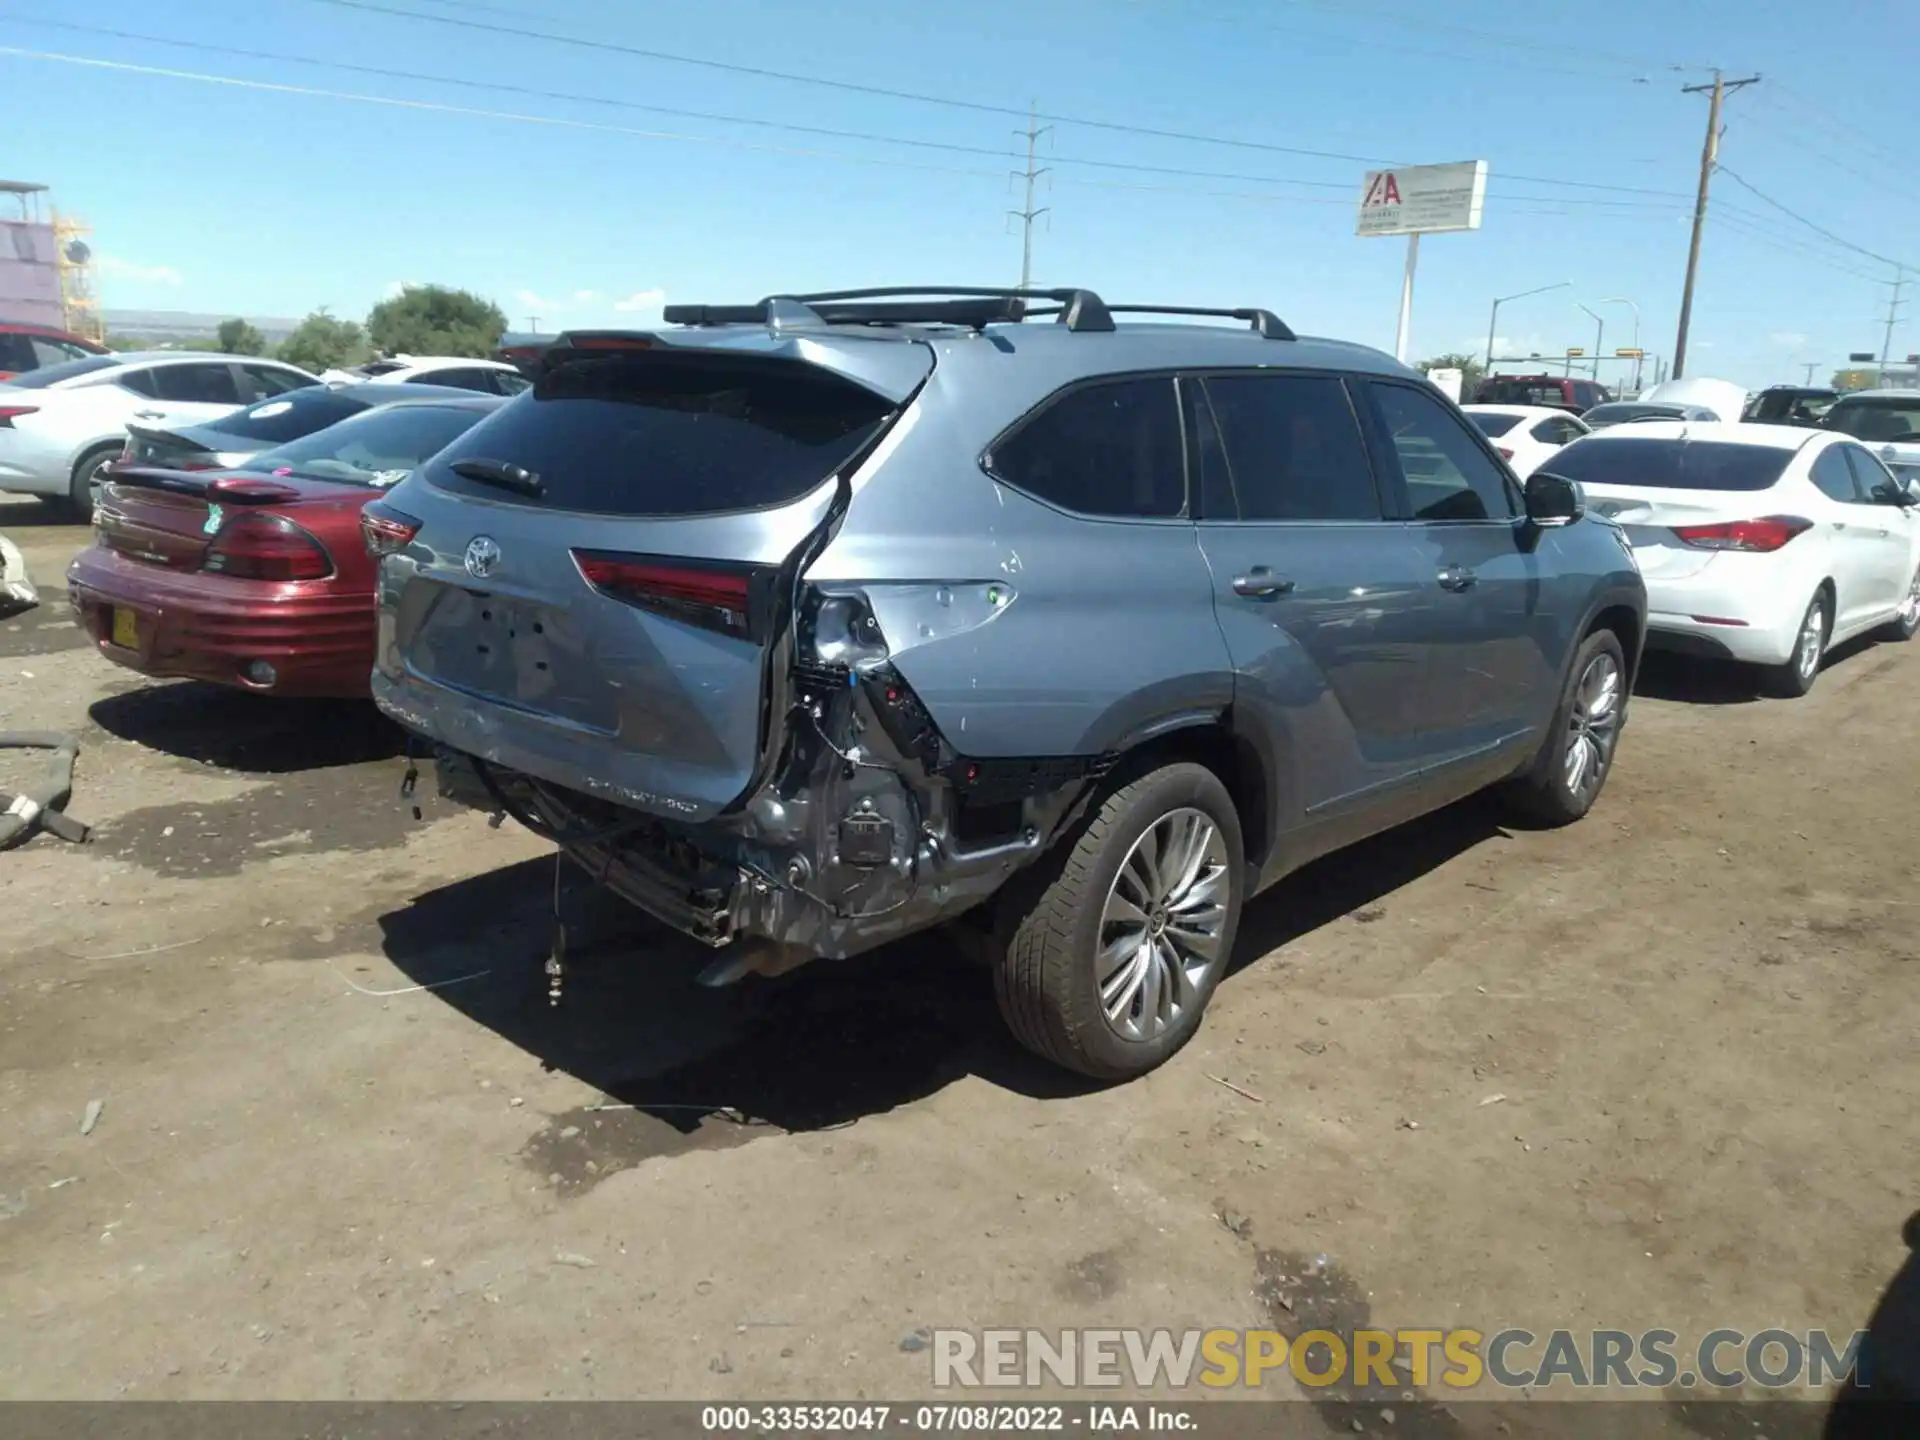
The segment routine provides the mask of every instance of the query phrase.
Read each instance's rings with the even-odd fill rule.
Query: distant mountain
[[[213,338],[220,324],[235,317],[231,314],[218,314],[157,310],[109,310],[102,311],[102,318],[109,335],[125,337],[142,337],[184,339]],[[297,328],[300,320],[280,317],[242,316],[270,341],[280,340]]]

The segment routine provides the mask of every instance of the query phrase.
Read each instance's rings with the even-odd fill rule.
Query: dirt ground
[[[1607,793],[1586,823],[1554,833],[1511,831],[1475,802],[1321,863],[1251,907],[1237,963],[1197,1040],[1165,1070],[1125,1088],[1088,1090],[1028,1061],[1000,1032],[985,979],[937,939],[716,993],[690,984],[699,957],[609,905],[577,900],[589,943],[554,1010],[541,971],[554,865],[540,841],[428,803],[419,822],[398,803],[398,738],[363,707],[281,704],[132,675],[101,660],[67,618],[60,572],[86,535],[27,501],[0,508],[44,592],[42,609],[0,625],[0,729],[67,729],[84,743],[70,812],[97,828],[84,848],[41,835],[0,862],[0,1394],[40,1398],[839,1398],[926,1395],[930,1357],[904,1340],[920,1327],[1424,1325],[1855,1330],[1905,1257],[1920,1086],[1914,739],[1920,648],[1854,646],[1801,702],[1758,701],[1738,677],[1663,664],[1643,681]],[[1438,1410],[1400,1434],[1478,1432]],[[0,752],[0,790],[40,760]],[[1324,1255],[1313,1294],[1287,1292]]]

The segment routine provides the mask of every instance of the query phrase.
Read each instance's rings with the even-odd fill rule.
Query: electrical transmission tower
[[[1024,181],[1024,199],[1023,208],[1009,212],[1010,217],[1019,220],[1022,226],[1022,256],[1020,286],[1023,290],[1030,287],[1034,220],[1048,213],[1049,207],[1035,208],[1036,182],[1049,172],[1049,167],[1036,167],[1038,140],[1053,127],[1038,127],[1036,107],[1031,107],[1028,127],[1013,133],[1026,141],[1026,169],[1011,172],[1013,178]]]
[[[1892,342],[1900,308],[1903,303],[1902,292],[1905,283],[1903,267],[1896,266],[1895,277],[1891,282],[1880,282],[1891,286],[1891,290],[1880,357],[1878,382],[1883,388],[1886,384],[1886,372],[1892,346]]]

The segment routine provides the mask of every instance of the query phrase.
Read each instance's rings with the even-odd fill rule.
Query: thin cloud
[[[103,275],[140,282],[178,287],[184,282],[180,272],[171,267],[162,265],[145,265],[108,255],[100,255],[95,263]]]
[[[574,291],[573,300],[576,304],[588,305],[595,302],[600,298],[598,292],[590,289],[583,289]]]
[[[1786,331],[1776,331],[1769,334],[1769,343],[1776,348],[1796,350],[1805,345],[1811,337],[1804,332]]]
[[[625,313],[649,310],[660,307],[666,299],[664,289],[655,288],[636,292],[624,298],[616,300],[612,306],[615,311]]]
[[[563,310],[568,307],[564,300],[544,297],[532,290],[522,290],[517,292],[515,298],[533,313],[551,313]]]

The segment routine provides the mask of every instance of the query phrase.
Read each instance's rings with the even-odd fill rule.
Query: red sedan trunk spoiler
[[[218,471],[179,471],[157,467],[136,466],[111,472],[111,483],[121,487],[161,490],[229,505],[278,504],[303,498],[307,491],[270,477],[244,472]]]

